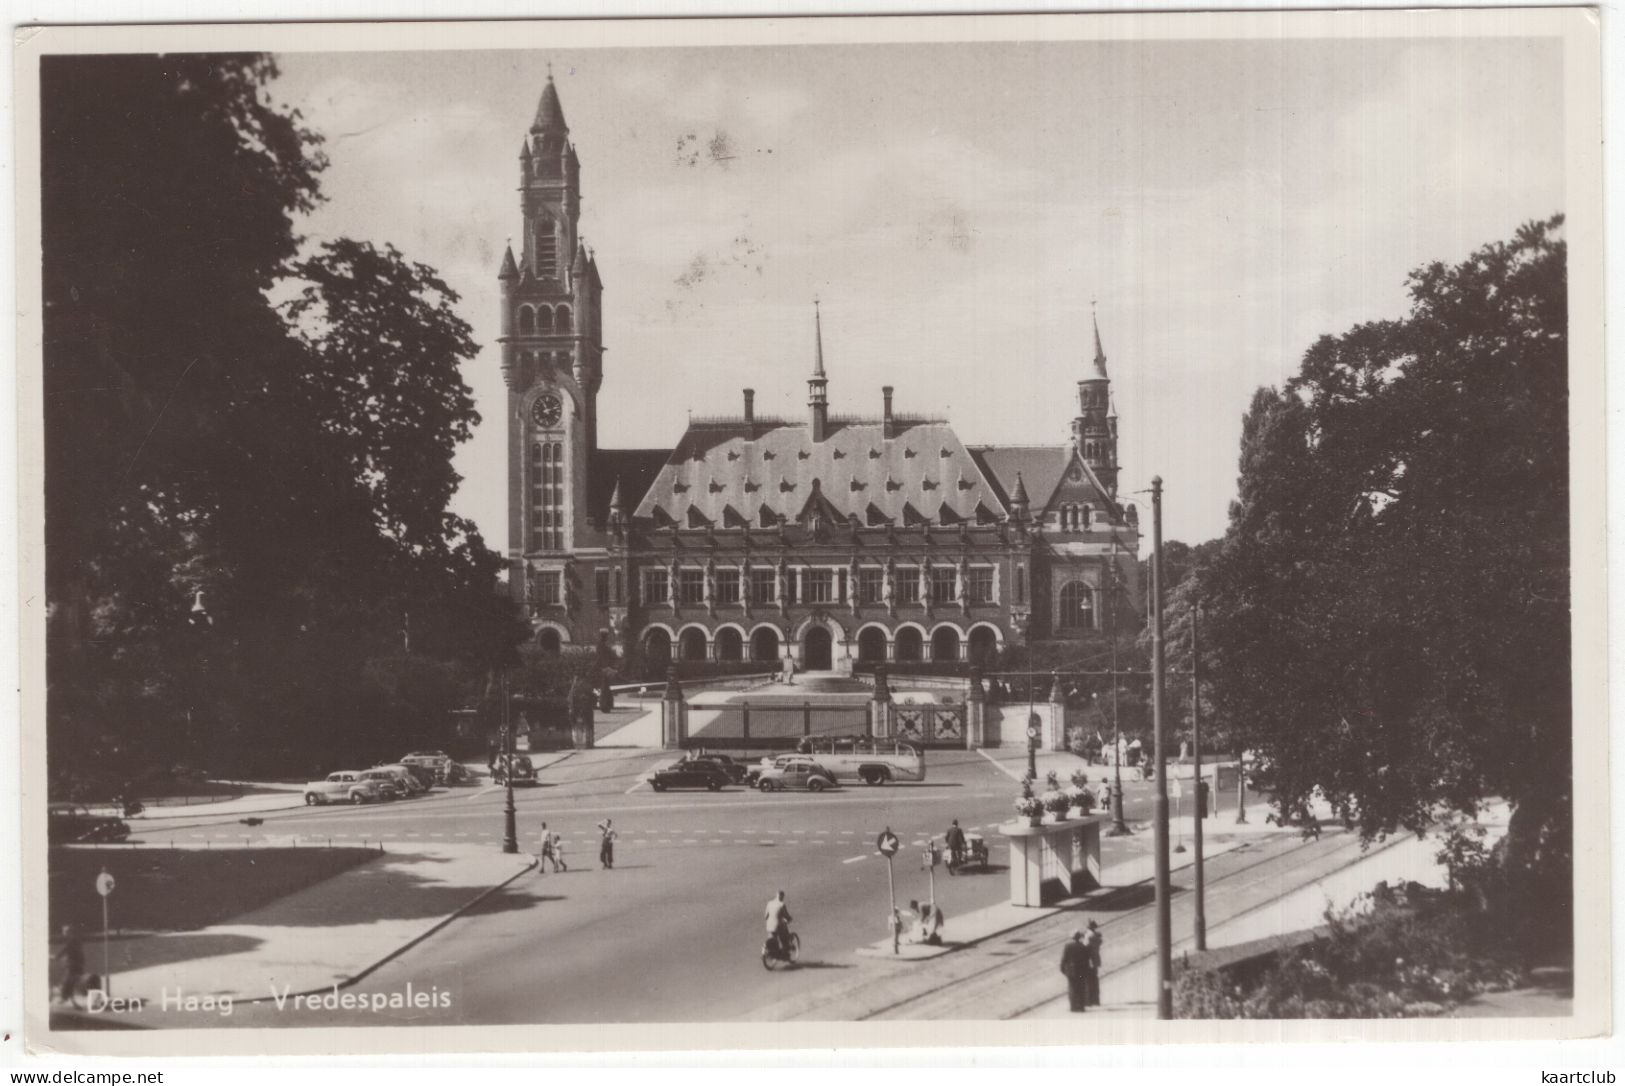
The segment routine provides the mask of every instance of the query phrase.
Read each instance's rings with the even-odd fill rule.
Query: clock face
[[[540,426],[549,427],[557,425],[561,417],[562,405],[560,398],[554,393],[545,393],[534,401],[531,412],[534,423]]]

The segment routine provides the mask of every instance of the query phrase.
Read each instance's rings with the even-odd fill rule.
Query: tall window
[[[563,548],[563,465],[562,444],[557,442],[543,442],[532,445],[531,470],[532,550],[558,550]]]
[[[884,571],[877,567],[860,568],[858,572],[858,599],[861,604],[876,604],[882,602]]]
[[[775,602],[776,588],[776,571],[770,568],[753,568],[751,572],[751,598],[753,603],[762,604],[769,604]]]
[[[1026,571],[1024,566],[1017,566],[1015,572],[1015,603],[1020,604],[1025,604],[1027,590]]]
[[[562,601],[562,573],[558,570],[542,570],[537,577],[537,603],[541,606],[559,606]]]
[[[950,603],[956,600],[956,584],[957,572],[954,566],[940,566],[931,568],[931,598],[933,603]]]
[[[569,305],[560,305],[555,312],[555,332],[562,334],[569,333],[572,329],[572,314]]]
[[[618,605],[624,601],[624,585],[623,572],[619,567],[613,570],[613,594],[612,601]]]
[[[972,567],[969,571],[969,582],[967,588],[969,601],[974,604],[986,604],[994,602],[994,571],[992,567]]]
[[[594,571],[594,593],[595,603],[601,605],[608,604],[610,600],[611,571],[605,567]]]
[[[716,574],[715,591],[715,602],[722,605],[728,605],[737,604],[740,599],[740,574],[738,569],[719,569]]]
[[[827,569],[809,569],[804,571],[802,576],[803,596],[802,602],[810,604],[834,602],[833,572]]]
[[[900,566],[895,569],[895,592],[896,600],[900,603],[918,603],[920,599],[920,570],[916,567],[904,567]]]
[[[670,600],[670,586],[667,569],[662,568],[643,570],[643,587],[642,602],[647,605],[667,604]]]
[[[536,242],[536,267],[538,277],[548,279],[558,279],[558,252],[557,239],[551,223],[544,221],[537,225]]]
[[[678,575],[678,599],[680,604],[699,604],[704,602],[704,571],[699,569],[680,569]]]
[[[1094,594],[1090,585],[1074,581],[1065,585],[1060,593],[1056,627],[1062,629],[1093,629],[1095,625],[1094,616]]]

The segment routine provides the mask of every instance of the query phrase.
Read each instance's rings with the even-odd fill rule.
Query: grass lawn
[[[101,931],[101,900],[95,889],[96,876],[104,868],[115,877],[116,887],[111,900],[110,920],[113,929],[167,931],[200,929],[254,909],[274,899],[319,882],[379,855],[376,851],[358,848],[149,849],[143,848],[50,848],[48,863],[50,882],[49,916],[53,939],[63,924],[76,924],[84,934]]]

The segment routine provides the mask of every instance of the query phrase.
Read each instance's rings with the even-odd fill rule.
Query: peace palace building
[[[832,416],[816,307],[806,416],[800,420],[757,416],[748,388],[738,416],[693,419],[675,449],[600,449],[596,400],[603,381],[602,285],[595,259],[578,236],[579,164],[551,76],[520,154],[522,252],[507,251],[501,267],[501,364],[507,387],[510,582],[544,648],[596,645],[605,631],[614,650],[685,661],[751,661],[778,668],[787,654],[800,669],[849,671],[856,662],[981,661],[1012,643],[1084,637],[1103,626],[1107,591],[1136,601],[1138,530],[1134,509],[1118,504],[1117,421],[1097,325],[1094,357],[1077,383],[1077,413],[1067,442],[1034,446],[967,446],[946,421],[896,413],[888,386],[879,418]]]

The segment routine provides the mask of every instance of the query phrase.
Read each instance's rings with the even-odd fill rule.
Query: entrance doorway
[[[832,652],[832,636],[827,628],[815,625],[809,628],[805,634],[803,646],[803,671],[828,671],[833,669]]]

